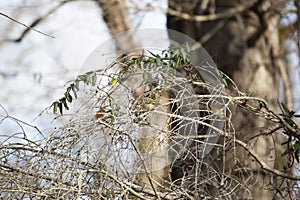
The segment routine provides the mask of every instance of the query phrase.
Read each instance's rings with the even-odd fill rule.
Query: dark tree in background
[[[167,27],[186,34],[200,42],[213,58],[217,64],[218,68],[230,77],[237,85],[241,91],[266,99],[272,109],[278,110],[279,84],[280,77],[284,77],[285,91],[285,103],[292,110],[292,98],[287,77],[287,68],[283,63],[284,56],[286,52],[281,50],[286,48],[283,43],[279,41],[279,24],[284,10],[289,1],[283,0],[251,0],[247,1],[233,0],[214,0],[191,1],[170,0],[168,14]],[[286,139],[276,133],[272,135],[263,135],[259,137],[255,137],[256,134],[268,132],[268,129],[272,127],[266,120],[256,117],[253,113],[237,109],[233,116],[233,122],[235,129],[237,138],[244,140],[253,137],[249,143],[249,148],[252,148],[270,167],[281,170],[288,164],[281,156],[283,152],[281,145]],[[271,174],[263,171],[253,158],[246,153],[243,149],[237,148],[237,158],[228,155],[224,167],[228,170],[237,174],[237,178],[242,182],[247,182],[251,193],[246,193],[244,189],[234,192],[239,192],[239,198],[246,199],[270,199],[275,198],[277,184],[284,184]],[[218,193],[218,188],[213,187],[214,192]],[[238,174],[246,174],[239,176]]]

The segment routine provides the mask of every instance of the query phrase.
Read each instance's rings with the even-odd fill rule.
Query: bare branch
[[[249,2],[251,3],[246,3],[233,8],[231,8],[227,10],[220,13],[205,15],[191,15],[180,11],[174,10],[170,8],[167,9],[167,13],[170,15],[176,16],[186,20],[193,21],[201,22],[208,21],[213,21],[218,19],[222,19],[231,17],[235,15],[243,12],[247,10],[252,6],[253,6],[255,2]]]
[[[276,169],[271,167],[262,160],[260,156],[245,143],[239,140],[235,140],[236,143],[243,147],[246,151],[250,153],[257,162],[261,165],[262,169],[267,170],[267,171],[272,173],[278,176],[292,180],[300,180],[300,176],[296,176],[282,172]]]
[[[13,18],[1,12],[0,11],[0,15],[1,15],[21,25],[25,27],[29,30],[30,30],[34,31],[43,35],[54,39],[55,37],[42,32],[36,29],[21,22],[17,20],[16,20]]]

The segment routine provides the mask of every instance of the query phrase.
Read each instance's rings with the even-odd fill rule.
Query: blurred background
[[[54,116],[49,111],[49,115],[36,118],[44,109],[48,107],[64,93],[66,83],[77,76],[85,60],[95,49],[109,38],[109,33],[106,25],[101,16],[101,9],[95,1],[88,0],[62,1],[43,0],[39,1],[31,0],[14,0],[12,1],[0,0],[0,12],[24,24],[29,25],[38,21],[34,28],[56,38],[52,38],[33,31],[28,31],[24,35],[25,27],[4,16],[0,15],[0,85],[2,86],[0,92],[0,103],[9,115],[29,123],[34,120],[33,124],[38,125],[41,129],[49,127],[49,123]],[[165,10],[167,6],[167,1],[138,1],[140,2],[129,1],[130,11],[130,17],[134,28],[157,28],[166,29],[166,19]],[[8,124],[1,124],[0,131],[8,132],[12,133],[15,126],[11,124],[7,121]],[[1,115],[4,111],[1,108]]]

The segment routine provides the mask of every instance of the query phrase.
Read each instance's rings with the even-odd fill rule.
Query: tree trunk
[[[128,53],[128,52],[132,54],[137,53],[133,50],[136,50],[139,46],[138,42],[134,39],[134,34],[128,30],[132,29],[131,28],[130,20],[129,19],[128,10],[126,6],[126,0],[98,0],[98,2],[102,10],[102,15],[105,22],[112,36],[116,36],[116,34],[122,33],[126,31],[128,31],[124,34],[119,35],[121,36],[115,37],[117,50],[121,51],[122,55],[124,53]]]
[[[279,77],[278,60],[279,44],[277,27],[279,22],[279,13],[275,11],[283,1],[279,0],[275,1],[265,0],[240,1],[236,0],[194,1],[188,1],[170,0],[169,5],[167,25],[168,29],[173,29],[188,35],[197,41],[201,42],[201,44],[215,60],[219,69],[231,77],[241,91],[250,94],[254,92],[257,97],[265,98],[272,109],[276,108],[279,86]],[[237,178],[250,189],[250,194],[244,190],[234,191],[238,196],[239,199],[270,199],[274,198],[274,190],[269,189],[272,184],[271,175],[266,172],[260,170],[260,166],[241,147],[234,150],[238,157],[227,156],[224,168],[232,173],[242,173],[237,170],[240,165],[249,169],[244,175]],[[255,116],[254,114],[237,109],[232,120],[236,131],[236,136],[241,140],[252,136],[265,130],[269,125],[266,121]],[[248,145],[271,167],[276,168],[275,163],[275,145],[281,143],[281,139],[270,136],[263,136],[251,141]],[[197,15],[207,16],[205,18],[193,18]],[[189,15],[181,15],[173,11],[178,11]],[[217,194],[219,189],[215,190],[211,190]],[[218,15],[218,13],[228,13],[224,15]],[[232,9],[237,9],[231,14]]]
[[[136,165],[138,169],[132,177],[134,182],[140,185],[153,189],[155,193],[158,191],[164,191],[170,181],[169,176],[169,168],[167,159],[169,138],[166,134],[168,131],[168,123],[169,118],[166,115],[158,114],[148,111],[146,123],[148,125],[141,125],[141,131],[139,141],[137,145],[138,149],[138,154],[143,158],[136,160]],[[142,53],[138,43],[135,39],[134,35],[134,31],[129,31],[131,27],[125,0],[99,0],[98,2],[102,10],[103,18],[111,34],[115,38],[116,46],[119,56],[125,54],[129,55],[138,56]],[[123,82],[132,90],[132,95],[144,110],[145,109],[151,110],[146,106],[154,106],[151,104],[145,104],[144,99],[147,92],[148,92],[149,86],[145,85],[140,85],[144,83],[143,76],[139,70],[136,74],[131,76]],[[158,111],[168,113],[169,107],[169,99],[168,92],[164,91],[159,94],[155,93],[157,101],[154,109],[152,107],[153,111]],[[123,98],[119,96],[115,98]]]

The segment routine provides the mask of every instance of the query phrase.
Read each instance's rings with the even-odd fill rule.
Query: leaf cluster
[[[292,133],[289,127],[283,126],[283,133],[288,136],[288,141],[282,144],[286,144],[289,146],[285,152],[284,151],[283,155],[289,154],[287,155],[293,155],[293,156],[299,164],[300,143],[299,138],[293,137],[294,134]],[[294,120],[294,118],[300,118],[300,114],[296,114],[296,112],[292,110],[288,109],[288,108],[284,103],[280,103],[280,108],[282,112],[282,113],[279,114],[288,125],[294,129],[299,129],[297,125]]]
[[[69,109],[68,103],[72,103],[72,102],[74,98],[77,99],[77,93],[79,90],[80,82],[84,83],[85,85],[89,85],[96,86],[97,76],[96,72],[91,71],[81,75],[77,76],[77,77],[67,88],[65,92],[63,97],[56,101],[51,104],[50,108],[53,108],[53,113],[56,114],[59,108],[59,111],[62,116],[63,114],[63,108],[65,108],[66,110],[70,110]]]
[[[192,51],[189,44],[185,44],[179,47],[170,46],[167,50],[162,51],[161,55],[148,51],[151,56],[147,56],[141,55],[137,57],[130,57],[129,61],[123,57],[121,61],[117,61],[113,64],[116,64],[122,62],[123,67],[115,77],[110,82],[111,86],[115,87],[118,83],[118,79],[120,78],[121,74],[131,69],[132,65],[135,66],[140,66],[143,64],[149,67],[158,66],[164,66],[168,69],[169,68],[173,68],[177,69],[181,67],[185,67],[185,70],[192,70],[192,64],[190,63],[191,53]],[[53,108],[53,113],[55,114],[59,111],[60,114],[63,115],[64,109],[69,110],[69,103],[72,103],[73,99],[77,99],[77,93],[79,90],[80,81],[85,85],[90,85],[95,86],[97,81],[97,74],[95,71],[91,71],[84,74],[78,76],[67,88],[65,92],[63,97],[56,101],[51,104],[50,108]]]

